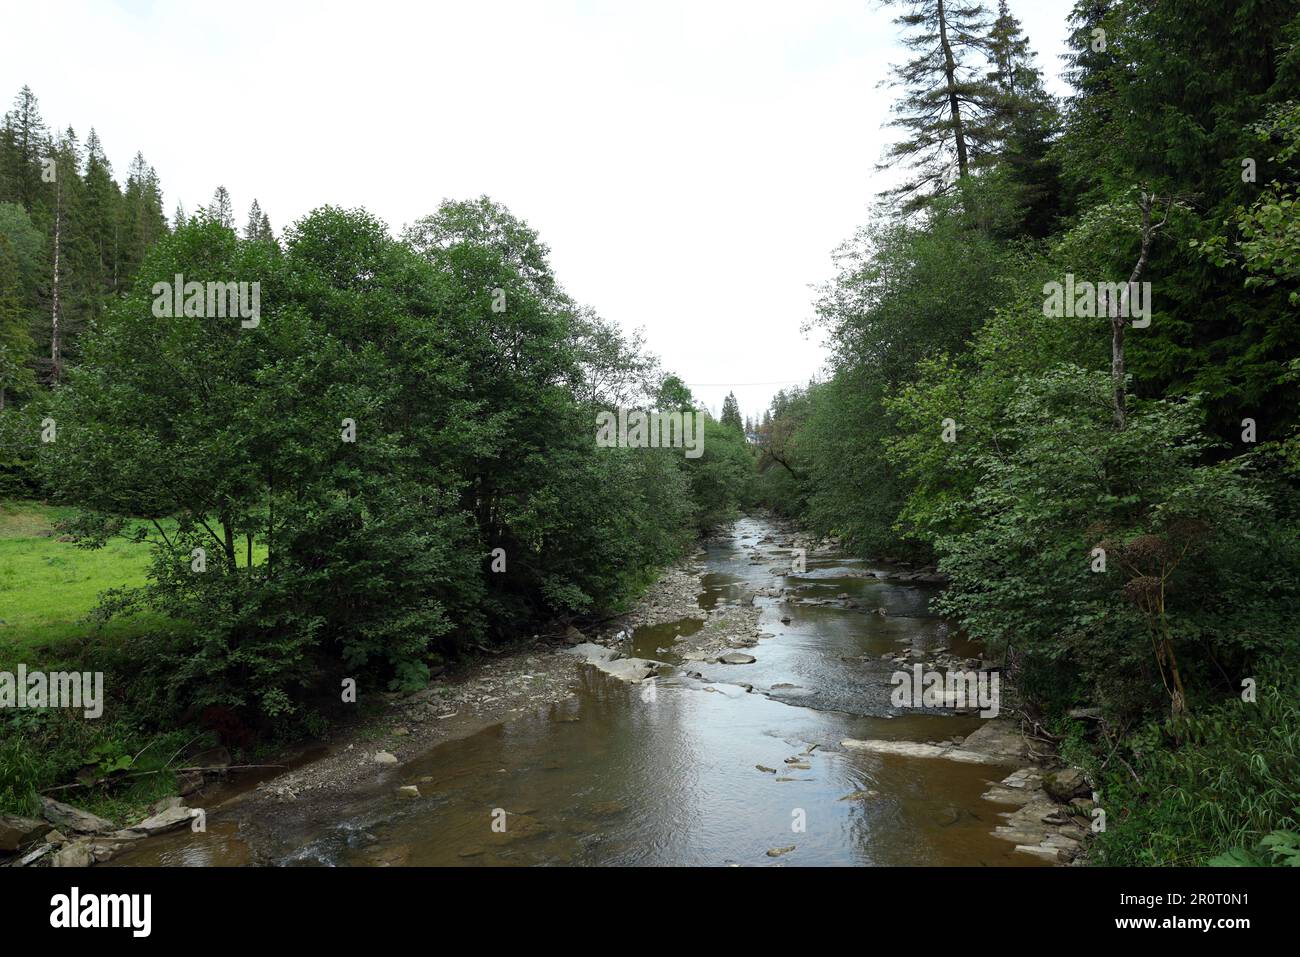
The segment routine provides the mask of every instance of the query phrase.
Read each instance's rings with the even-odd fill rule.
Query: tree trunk
[[[1126,426],[1126,398],[1124,345],[1126,316],[1122,315],[1118,302],[1109,302],[1112,328],[1112,370],[1114,422],[1117,431],[1122,431]],[[1152,237],[1168,219],[1169,206],[1163,220],[1153,226],[1151,212],[1156,199],[1154,194],[1143,192],[1139,201],[1141,212],[1140,253],[1125,288],[1120,297],[1121,303],[1127,303],[1147,264]]]
[[[51,378],[52,384],[58,385],[61,379],[61,355],[59,303],[61,228],[61,188],[56,166],[55,178],[56,182],[56,196],[54,230],[54,254],[52,284],[52,326],[51,355],[52,367]]]
[[[968,169],[968,155],[960,106],[956,90],[955,61],[947,35],[946,14],[943,0],[938,0],[937,9],[940,42],[944,58],[944,67],[950,111],[957,154],[959,176],[965,179]]]

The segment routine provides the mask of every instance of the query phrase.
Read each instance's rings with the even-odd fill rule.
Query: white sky
[[[805,382],[823,365],[823,350],[799,328],[812,315],[810,286],[832,276],[831,250],[862,224],[885,181],[874,169],[891,134],[885,127],[894,93],[878,85],[902,54],[890,11],[869,0],[503,0],[322,3],[0,0],[0,19],[8,35],[0,65],[0,103],[28,83],[52,128],[97,129],[120,183],[137,149],[158,170],[169,217],[179,199],[190,212],[209,201],[217,183],[230,189],[240,227],[255,196],[278,231],[317,205],[366,206],[394,229],[434,210],[441,199],[489,195],[529,222],[551,249],[554,269],[569,293],[629,330],[643,325],[651,347],[716,413],[730,387],[745,414],[759,414],[780,386]],[[1055,92],[1071,0],[1011,0]]]

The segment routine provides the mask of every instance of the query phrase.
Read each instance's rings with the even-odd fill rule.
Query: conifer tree
[[[883,169],[902,162],[909,167],[909,178],[891,192],[908,209],[919,209],[935,196],[949,192],[957,181],[964,179],[989,147],[993,134],[990,124],[992,89],[979,70],[984,62],[989,24],[985,7],[977,0],[889,0],[907,9],[893,21],[909,32],[903,43],[915,56],[894,68],[894,85],[902,88],[903,94],[893,109],[897,116],[890,124],[905,131],[905,138],[888,148]]]
[[[167,232],[167,223],[162,208],[162,197],[155,171],[138,151],[131,164],[122,201],[121,222],[122,248],[121,263],[123,282],[137,270],[147,250]]]
[[[263,238],[261,233],[263,214],[258,201],[255,197],[250,207],[247,221],[244,232],[244,239],[250,241],[258,241]]]
[[[720,421],[722,425],[731,427],[737,431],[743,431],[743,423],[734,392],[729,392],[723,404]]]
[[[1007,0],[999,0],[998,13],[986,42],[990,68],[987,76],[990,147],[987,158],[1000,164],[1009,187],[1012,210],[1011,233],[1043,237],[1050,232],[1058,216],[1060,195],[1059,164],[1051,152],[1051,139],[1060,119],[1056,104],[1044,88],[1041,71],[1035,66],[1033,51],[1018,19],[1011,14]]]
[[[224,186],[218,186],[214,193],[213,199],[208,209],[209,216],[226,228],[234,229],[234,220],[233,205],[229,194]]]
[[[35,346],[30,334],[27,314],[24,308],[22,283],[18,260],[8,236],[0,232],[0,411],[13,397],[29,394],[36,385],[31,360]]]
[[[116,292],[119,278],[121,192],[112,177],[111,166],[103,151],[98,135],[92,127],[88,136],[85,149],[84,198],[82,213],[82,225],[85,238],[94,254],[96,275],[91,282],[103,292]]]
[[[47,155],[50,138],[49,132],[41,116],[37,100],[30,87],[24,85],[15,98],[12,109],[4,117],[2,144],[3,148],[0,153],[4,184],[8,194],[0,198],[11,199],[21,204],[28,213],[32,214],[41,194],[43,162]]]

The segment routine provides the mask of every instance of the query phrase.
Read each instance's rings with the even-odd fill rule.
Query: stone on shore
[[[89,867],[92,862],[92,853],[89,843],[79,841],[72,844],[67,845],[56,853],[52,860],[52,867]]]
[[[46,820],[52,824],[82,833],[99,833],[113,830],[115,826],[112,822],[91,813],[46,797],[41,797],[42,813]]]
[[[846,748],[881,754],[889,754],[906,757],[925,758],[941,758],[965,763],[984,764],[1003,764],[1012,763],[1007,758],[989,755],[967,750],[963,748],[947,747],[917,742],[901,741],[843,739],[839,744]]]
[[[0,852],[14,852],[37,840],[47,831],[49,826],[46,821],[9,814],[0,814]]]
[[[1027,761],[1029,756],[1028,744],[1025,738],[1020,732],[1016,721],[1007,719],[992,719],[984,721],[978,729],[965,737],[962,743],[963,749],[1015,761]]]
[[[1043,779],[1042,786],[1049,796],[1061,803],[1067,803],[1073,799],[1085,797],[1092,793],[1083,771],[1076,768],[1067,768],[1062,770],[1046,774]]]
[[[125,830],[151,836],[178,829],[186,825],[192,820],[193,814],[191,809],[181,806],[168,807]]]
[[[640,682],[653,675],[662,663],[654,660],[638,658],[622,658],[617,650],[593,643],[587,642],[563,650],[569,653],[582,658],[586,663],[619,680],[631,683]]]

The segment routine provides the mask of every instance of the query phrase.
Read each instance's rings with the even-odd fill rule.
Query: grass
[[[101,626],[85,621],[102,593],[110,589],[143,585],[150,558],[149,544],[115,539],[100,549],[88,550],[60,540],[54,523],[72,516],[75,510],[28,502],[4,502],[0,504],[0,660],[17,660],[30,655],[46,664],[49,655],[62,656],[68,648],[91,638],[111,642],[128,639],[160,624],[152,615],[113,621]]]
[[[106,590],[144,585],[151,555],[150,543],[114,538],[101,549],[83,549],[60,538],[56,523],[75,514],[75,510],[26,501],[0,501],[0,670],[11,670],[20,662],[39,670],[99,668],[103,652],[126,647],[128,643],[173,622],[148,613],[101,623],[88,620]],[[55,710],[0,712],[0,809],[30,815],[39,812],[38,792],[45,792],[121,822],[140,818],[149,802],[174,791],[174,779],[166,759],[193,737],[193,729],[155,728],[115,706],[111,693],[104,720],[83,720],[81,716]],[[103,785],[86,788],[67,788],[76,770],[118,757],[129,759],[126,775]]]

